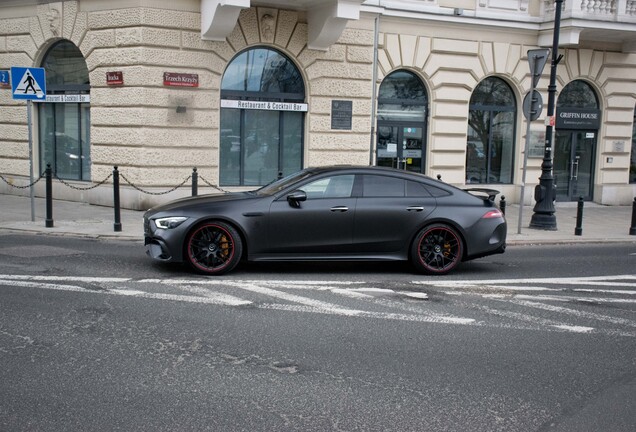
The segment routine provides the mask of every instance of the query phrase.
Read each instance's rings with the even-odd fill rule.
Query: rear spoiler
[[[489,201],[494,202],[496,197],[500,192],[500,191],[492,189],[484,188],[469,188],[467,189],[463,189],[464,191],[472,194],[473,195],[483,199],[484,201],[488,200]]]

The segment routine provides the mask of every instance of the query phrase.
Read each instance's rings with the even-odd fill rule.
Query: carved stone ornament
[[[264,14],[261,18],[261,32],[263,40],[269,41],[273,40],[275,28],[275,19],[272,15],[268,14]]]
[[[46,13],[46,17],[49,22],[49,26],[51,31],[54,36],[59,36],[60,32],[60,12],[56,9],[52,8]]]

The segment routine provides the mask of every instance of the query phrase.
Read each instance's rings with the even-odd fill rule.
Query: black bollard
[[[500,210],[505,217],[506,211],[506,201],[505,196],[502,195],[500,201],[499,206]]]
[[[573,233],[577,236],[581,236],[582,234],[582,224],[583,212],[584,200],[583,196],[580,196],[577,205],[577,217],[576,222],[575,233]]]
[[[113,176],[113,180],[114,202],[114,232],[121,232],[122,228],[120,212],[120,202],[119,179],[119,174],[118,167],[114,165]]]
[[[632,235],[636,235],[636,196],[634,199],[632,210],[632,220],[630,229],[629,234]]]
[[[193,168],[192,179],[192,196],[197,196],[198,194],[198,175],[197,168],[195,167]]]
[[[54,222],[52,216],[53,211],[52,200],[52,174],[51,165],[48,163],[45,172],[46,187],[45,185],[46,193],[46,212],[45,227],[50,228],[54,227]]]
[[[441,181],[442,177],[441,174],[439,174],[436,176],[438,181]]]
[[[277,180],[279,180],[283,178],[283,172],[281,171],[278,172]]]

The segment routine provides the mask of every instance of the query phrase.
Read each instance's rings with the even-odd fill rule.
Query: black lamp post
[[[536,203],[530,223],[530,228],[534,228],[548,230],[557,230],[554,202],[556,197],[556,186],[554,181],[553,172],[552,152],[553,132],[554,125],[549,121],[546,127],[546,134],[544,156],[541,167],[542,173],[539,179],[539,184],[535,188],[535,197]],[[562,57],[558,53],[561,13],[563,0],[555,0],[555,16],[550,81],[548,89],[548,99],[547,114],[549,119],[553,118],[555,114],[556,84],[556,80],[557,66]]]

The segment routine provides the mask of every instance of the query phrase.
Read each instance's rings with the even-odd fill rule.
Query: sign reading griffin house
[[[597,109],[563,108],[557,108],[556,125],[556,129],[582,129],[591,130],[600,128],[600,122],[601,112]]]
[[[308,109],[308,104],[304,103],[286,102],[276,102],[254,101],[237,100],[221,99],[221,107],[224,108],[247,109],[259,110],[282,111],[289,111],[306,112]]]
[[[174,73],[168,72],[164,72],[164,86],[190,87],[199,87],[199,79],[198,74]]]

